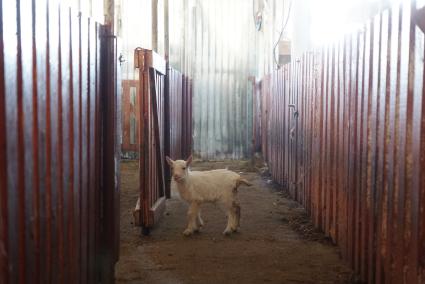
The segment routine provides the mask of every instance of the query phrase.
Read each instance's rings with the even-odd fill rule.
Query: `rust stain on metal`
[[[256,86],[262,90],[259,96],[254,96],[256,108],[254,113],[256,130],[261,127],[261,149],[274,179],[287,188],[292,197],[304,205],[316,225],[331,237],[341,248],[342,254],[363,280],[372,283],[423,283],[425,273],[425,225],[425,180],[423,176],[424,167],[425,83],[424,47],[425,37],[423,32],[420,1],[404,3],[390,11],[385,11],[366,24],[360,31],[347,36],[342,40],[311,53],[306,53],[299,62],[294,62],[267,76]]]
[[[102,180],[107,170],[114,166],[117,154],[114,130],[117,123],[115,99],[117,92],[114,77],[116,73],[114,38],[100,36],[100,25],[53,1],[46,0],[34,1],[2,1],[0,12],[0,31],[2,40],[0,44],[0,244],[0,283],[32,282],[37,283],[64,282],[93,283],[95,279],[112,280],[114,256],[98,267],[100,253],[113,254],[116,249],[115,242],[116,223],[113,219],[99,213],[110,210],[112,215],[117,213],[113,207],[105,207],[101,204],[117,197],[116,170],[107,173],[109,179]],[[100,68],[101,64],[110,66],[108,72]],[[112,231],[103,237],[100,232]],[[113,140],[103,140],[108,134]],[[106,84],[110,90],[105,91]]]
[[[192,140],[191,136],[192,130],[192,91],[191,80],[176,70],[166,66],[165,60],[151,50],[137,48],[135,52],[136,66],[144,66],[139,71],[139,94],[140,112],[139,137],[140,149],[139,153],[140,165],[140,216],[137,216],[140,221],[140,225],[144,227],[144,233],[148,233],[149,229],[157,222],[165,207],[165,198],[170,196],[170,190],[169,186],[171,179],[168,167],[164,165],[165,155],[171,156],[175,159],[182,159],[191,154],[192,146]]]

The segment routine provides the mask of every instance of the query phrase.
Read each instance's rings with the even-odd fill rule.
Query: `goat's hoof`
[[[193,231],[189,229],[186,229],[183,233],[184,236],[189,236],[193,234]]]
[[[223,233],[223,235],[228,236],[232,233],[232,230],[226,229]]]

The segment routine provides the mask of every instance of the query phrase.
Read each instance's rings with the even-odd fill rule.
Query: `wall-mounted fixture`
[[[280,66],[291,62],[291,41],[287,39],[282,39],[284,40],[280,40],[278,44],[278,61]]]

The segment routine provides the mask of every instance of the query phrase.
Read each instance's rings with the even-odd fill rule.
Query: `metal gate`
[[[144,234],[148,234],[150,229],[159,219],[162,215],[165,209],[165,201],[164,154],[164,114],[166,61],[153,51],[139,48],[135,52],[135,67],[139,69],[140,99],[140,117],[139,132],[140,150],[139,154],[140,196],[140,205],[139,218]]]

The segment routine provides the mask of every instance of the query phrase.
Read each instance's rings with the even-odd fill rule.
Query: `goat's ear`
[[[166,156],[166,160],[169,165],[172,166],[174,162],[170,157]]]
[[[189,166],[191,164],[192,160],[192,155],[190,155],[186,161],[186,165]]]

